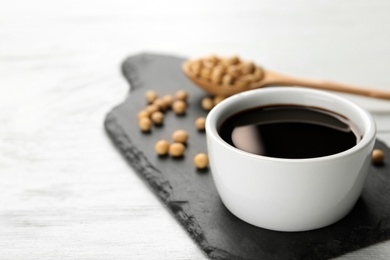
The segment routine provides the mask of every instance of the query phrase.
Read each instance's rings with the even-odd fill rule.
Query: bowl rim
[[[360,151],[371,144],[371,141],[376,137],[376,124],[371,114],[365,109],[348,99],[335,94],[320,90],[298,87],[277,87],[251,90],[236,94],[227,98],[214,107],[209,113],[206,119],[206,133],[207,137],[218,143],[221,146],[233,152],[243,156],[255,159],[260,159],[275,162],[281,162],[295,163],[327,161],[349,156]],[[295,159],[270,157],[246,152],[231,145],[222,139],[218,133],[217,126],[217,122],[220,115],[228,108],[236,103],[254,96],[259,96],[274,93],[279,95],[283,93],[304,94],[312,94],[334,99],[335,101],[343,103],[357,112],[362,119],[363,117],[366,127],[363,137],[356,145],[344,151],[334,154],[320,157]],[[322,106],[316,106],[320,108]],[[239,112],[240,110],[235,111]]]

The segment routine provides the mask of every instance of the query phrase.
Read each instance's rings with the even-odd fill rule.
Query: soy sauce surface
[[[278,158],[298,159],[322,157],[342,152],[351,148],[357,144],[361,139],[361,134],[356,126],[349,120],[335,113],[312,107],[289,105],[274,105],[276,106],[257,107],[252,109],[239,112],[230,117],[222,123],[219,133],[223,140],[235,147],[241,150],[254,154]]]

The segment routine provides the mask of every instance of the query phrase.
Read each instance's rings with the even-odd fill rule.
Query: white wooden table
[[[127,56],[144,51],[195,57],[214,53],[222,55],[237,54],[271,69],[293,75],[338,81],[390,90],[390,2],[385,0],[367,1],[360,0],[332,1],[287,0],[243,1],[190,1],[169,0],[142,1],[118,0],[106,1],[78,0],[56,1],[0,0],[0,259],[206,259],[204,255],[143,181],[137,176],[112,145],[103,128],[103,121],[106,113],[125,98],[129,87],[120,72],[120,64]],[[348,96],[374,114],[379,130],[378,137],[390,145],[390,102]],[[388,259],[390,252],[390,242],[386,242],[340,257],[340,259]]]

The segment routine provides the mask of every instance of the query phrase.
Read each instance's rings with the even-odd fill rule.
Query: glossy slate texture
[[[390,238],[390,181],[389,158],[384,166],[371,168],[363,194],[350,214],[332,226],[308,232],[298,232],[288,233],[271,231],[255,227],[240,220],[230,213],[223,205],[216,191],[210,171],[199,172],[194,168],[192,160],[196,153],[206,151],[206,143],[205,134],[194,129],[194,121],[199,116],[206,116],[207,113],[200,108],[200,101],[206,94],[196,88],[181,72],[181,64],[184,58],[153,54],[139,54],[125,60],[122,67],[124,75],[131,84],[131,90],[126,100],[107,115],[105,122],[106,129],[114,144],[133,168],[141,176],[187,231],[204,252],[212,259],[328,259]],[[190,93],[189,107],[186,116],[177,117],[172,112],[168,112],[163,126],[153,128],[150,134],[140,133],[137,124],[137,114],[145,105],[144,92],[149,89],[155,89],[160,95],[171,94],[180,89],[185,89]],[[187,130],[190,136],[185,155],[182,159],[155,156],[154,143],[160,139],[170,139],[173,131],[180,128]],[[390,156],[390,150],[378,140],[376,146],[384,150],[387,158]]]

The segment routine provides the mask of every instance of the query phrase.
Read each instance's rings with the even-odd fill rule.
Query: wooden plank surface
[[[184,1],[111,1],[107,3],[85,0],[54,1],[0,0],[0,181],[0,259],[206,259],[202,253],[138,176],[134,174],[112,145],[104,132],[103,121],[106,113],[126,97],[128,87],[120,72],[120,63],[129,55],[143,51],[161,52],[194,57],[211,53],[238,54],[275,70],[294,75],[345,82],[390,90],[390,81],[387,70],[390,66],[390,16],[390,3],[384,0],[372,2],[362,1],[241,1],[199,1],[191,3]],[[355,101],[372,111],[377,120],[380,131],[378,137],[390,144],[389,102],[350,97]],[[387,259],[390,254],[390,241],[344,256],[339,259]]]

